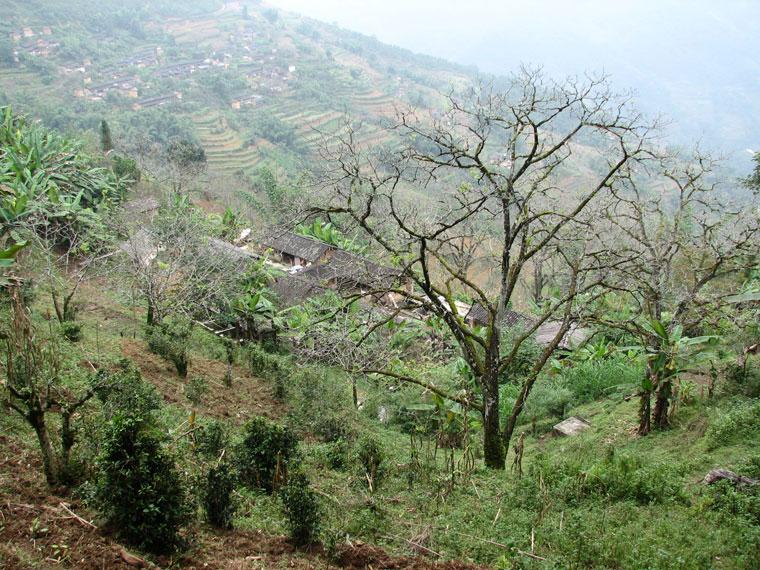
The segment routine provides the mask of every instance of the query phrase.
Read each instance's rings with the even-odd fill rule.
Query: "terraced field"
[[[230,174],[242,171],[246,171],[256,168],[262,161],[261,149],[271,145],[265,141],[258,141],[255,145],[247,146],[238,133],[228,125],[225,118],[215,111],[208,111],[192,118],[199,138],[205,150],[209,166],[212,171],[225,174]]]

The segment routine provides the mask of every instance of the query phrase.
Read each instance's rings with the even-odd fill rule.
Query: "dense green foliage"
[[[246,425],[243,432],[243,439],[238,445],[236,451],[236,459],[241,481],[249,487],[262,489],[269,493],[273,492],[287,480],[289,467],[296,459],[298,440],[289,428],[282,426],[270,421],[263,417],[254,417]]]

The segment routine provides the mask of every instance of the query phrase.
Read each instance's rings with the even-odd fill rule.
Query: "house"
[[[238,110],[245,106],[255,106],[260,99],[264,98],[260,95],[256,94],[249,94],[247,95],[242,95],[237,97],[232,101],[231,106],[233,109]]]
[[[28,38],[34,37],[36,35],[30,27],[24,27],[22,30],[23,37]]]
[[[162,106],[182,99],[181,93],[176,92],[171,94],[144,99],[136,102],[131,106],[134,111],[142,110],[140,109]]]
[[[236,264],[243,270],[253,263],[257,260],[257,256],[245,249],[216,238],[208,238],[209,249],[219,257],[224,258]]]
[[[283,264],[292,266],[308,266],[319,261],[324,260],[331,247],[324,243],[309,237],[286,231],[279,231],[260,240],[260,246],[265,250],[272,250]]]

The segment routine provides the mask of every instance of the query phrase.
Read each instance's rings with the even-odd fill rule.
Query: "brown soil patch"
[[[88,514],[76,500],[51,493],[41,478],[41,462],[34,452],[24,448],[8,437],[0,435],[0,567],[7,569],[54,568],[103,569],[124,569],[131,568],[119,558],[119,546],[96,530],[79,522],[62,507],[60,503],[65,503],[71,511],[89,520]]]
[[[191,359],[188,376],[202,376],[206,381],[209,388],[198,411],[201,416],[207,416],[230,421],[237,424],[243,423],[253,415],[261,415],[274,419],[281,418],[285,412],[284,406],[274,398],[270,385],[264,380],[254,377],[244,368],[235,364],[233,368],[233,378],[232,387],[228,388],[222,383],[227,368],[225,363],[196,357]],[[184,380],[178,377],[172,364],[149,352],[144,342],[130,339],[122,339],[122,354],[136,365],[145,379],[152,383],[163,396],[167,402],[183,406],[188,405],[184,394]]]

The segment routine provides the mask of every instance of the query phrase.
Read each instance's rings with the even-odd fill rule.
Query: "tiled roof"
[[[261,244],[276,251],[300,258],[312,263],[320,259],[330,248],[327,244],[305,236],[285,231],[287,232],[276,232],[262,239]]]
[[[532,319],[528,316],[508,309],[502,316],[502,326],[512,327],[519,326],[527,326],[532,323]],[[474,303],[465,317],[465,320],[472,320],[477,324],[484,325],[488,323],[490,318],[489,311],[479,303]]]

